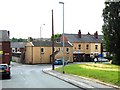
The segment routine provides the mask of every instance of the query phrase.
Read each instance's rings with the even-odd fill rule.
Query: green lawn
[[[91,78],[97,79],[104,82],[116,85],[120,85],[120,72],[117,65],[107,64],[91,64],[87,63],[89,64],[76,64],[68,65],[64,67],[65,73],[70,74],[78,75],[81,76]],[[56,68],[57,71],[61,72],[62,70],[61,66],[60,68]]]

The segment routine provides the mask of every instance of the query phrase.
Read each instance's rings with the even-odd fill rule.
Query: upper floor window
[[[44,48],[41,48],[41,53],[44,53]]]
[[[87,51],[89,49],[89,45],[87,43],[86,47]]]
[[[81,44],[79,44],[78,47],[79,51],[81,48]]]
[[[69,52],[69,48],[66,48],[66,52],[68,53]]]
[[[98,50],[98,45],[95,45],[95,50]]]

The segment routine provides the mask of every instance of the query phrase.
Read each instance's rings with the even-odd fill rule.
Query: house
[[[10,45],[9,36],[10,32],[6,30],[0,30],[0,63],[5,63],[10,64],[11,53],[10,49]]]
[[[11,52],[14,53],[18,53],[25,52],[25,44],[26,46],[27,42],[11,42]]]
[[[16,60],[15,61],[20,63],[24,63],[24,57],[25,49],[25,45],[28,43],[26,42],[11,42],[11,50],[12,56],[12,60]]]
[[[98,34],[97,30],[94,34],[95,35],[93,35],[88,32],[88,34],[81,34],[81,31],[79,30],[78,34],[64,34],[64,38],[65,42],[66,42],[70,41],[68,42],[72,43],[73,47],[73,53],[74,61],[92,61],[91,57],[92,58],[94,58],[94,56],[96,56],[100,54],[101,54],[102,50],[102,35],[98,35]],[[61,35],[60,40],[62,42],[63,35],[62,37]]]
[[[25,63],[32,64],[47,63],[51,63],[52,49],[52,42],[50,41],[31,41],[33,42],[28,42],[26,46],[25,57]],[[72,54],[73,49],[72,45],[66,42],[65,44],[64,53],[65,60],[68,60],[69,62],[73,62],[73,52]],[[55,58],[55,59],[62,58],[62,43],[58,42],[55,42],[54,45],[54,50],[55,56],[54,54]]]

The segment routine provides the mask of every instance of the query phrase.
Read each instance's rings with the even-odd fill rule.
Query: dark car
[[[61,59],[56,59],[54,63],[54,65],[63,65],[63,60]],[[64,61],[64,65],[68,64],[68,62]]]
[[[0,64],[0,79],[6,78],[10,79],[10,69],[9,65],[5,64]]]

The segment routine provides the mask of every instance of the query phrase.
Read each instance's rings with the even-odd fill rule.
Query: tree
[[[104,24],[102,28],[103,35],[106,46],[106,48],[109,52],[113,54],[115,58],[113,62],[115,64],[120,64],[120,1],[118,2],[112,2],[108,1],[110,2],[105,2],[105,8],[103,10],[103,18]]]
[[[20,39],[16,38],[12,37],[14,38],[10,39],[11,42],[26,42],[28,40],[26,39],[18,38]]]
[[[58,34],[58,33],[54,35],[54,41],[58,41],[59,37],[60,39],[61,34]],[[51,39],[52,41],[52,37],[51,35]]]

